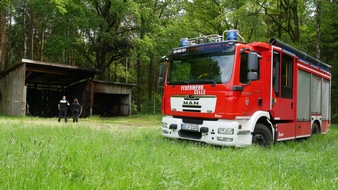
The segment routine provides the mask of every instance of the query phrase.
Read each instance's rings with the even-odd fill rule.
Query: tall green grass
[[[0,176],[0,189],[338,189],[338,126],[332,126],[328,134],[315,136],[308,139],[278,143],[270,148],[263,148],[255,146],[244,148],[238,148],[218,147],[187,141],[167,139],[162,137],[160,133],[160,116],[134,116],[132,117],[110,118],[103,119],[97,118],[82,119],[78,124],[66,123],[57,123],[55,119],[24,118],[0,117]]]

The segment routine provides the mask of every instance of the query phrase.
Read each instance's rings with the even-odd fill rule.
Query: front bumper
[[[203,120],[203,124],[198,124],[197,128],[189,127],[194,129],[184,129],[184,127],[187,123],[183,123],[183,119],[179,118],[175,118],[171,116],[166,116],[162,118],[162,135],[169,138],[177,138],[190,140],[204,142],[208,144],[223,146],[231,146],[240,147],[247,146],[252,144],[252,135],[249,129],[245,129],[245,125],[241,125],[242,121],[232,120],[215,120],[217,121]],[[228,133],[229,134],[223,134]]]

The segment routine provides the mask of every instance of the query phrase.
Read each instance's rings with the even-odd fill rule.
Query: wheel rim
[[[255,144],[261,145],[265,146],[266,144],[266,138],[261,134],[254,134],[253,141]]]

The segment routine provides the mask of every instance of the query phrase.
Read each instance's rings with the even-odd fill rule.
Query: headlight
[[[168,128],[168,123],[164,122],[163,123],[162,128]]]
[[[219,128],[218,130],[218,134],[222,134],[233,135],[234,133],[234,129],[228,128]]]

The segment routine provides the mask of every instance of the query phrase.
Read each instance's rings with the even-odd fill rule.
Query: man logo
[[[183,106],[199,106],[199,101],[183,101]]]

